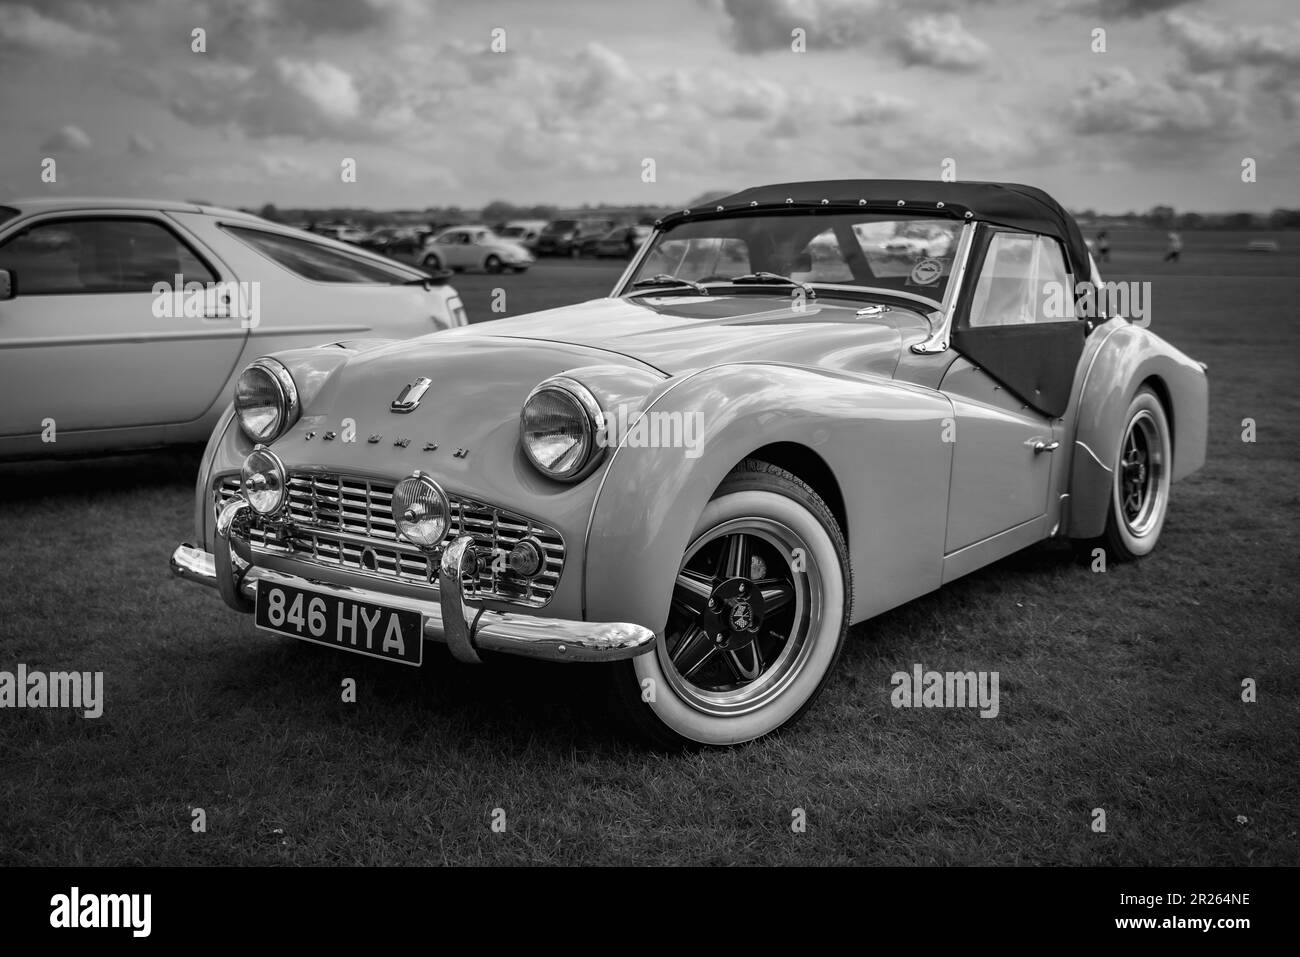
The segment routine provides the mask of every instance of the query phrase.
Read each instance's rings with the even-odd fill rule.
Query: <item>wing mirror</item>
[[[17,286],[16,277],[10,270],[0,269],[0,301],[9,300],[13,298],[17,295]]]

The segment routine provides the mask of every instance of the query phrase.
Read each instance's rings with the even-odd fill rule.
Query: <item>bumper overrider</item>
[[[215,588],[229,607],[246,614],[254,612],[258,584],[265,582],[420,614],[424,639],[446,643],[458,661],[480,663],[479,651],[499,652],[554,661],[600,662],[627,659],[652,650],[656,636],[652,630],[632,623],[575,621],[488,609],[471,604],[467,597],[473,589],[478,559],[472,538],[464,535],[451,541],[443,549],[438,576],[437,601],[428,601],[366,588],[318,580],[256,565],[253,550],[244,534],[252,509],[242,494],[223,507],[216,523],[214,554],[187,543],[177,546],[171,557],[171,570],[177,577]]]

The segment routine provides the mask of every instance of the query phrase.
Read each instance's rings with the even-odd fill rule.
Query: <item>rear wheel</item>
[[[1126,413],[1125,426],[1114,462],[1108,518],[1101,543],[1108,555],[1121,560],[1129,560],[1147,555],[1155,548],[1167,514],[1170,493],[1172,458],[1170,431],[1166,414],[1158,397],[1147,387],[1136,393]]]
[[[440,258],[434,254],[427,254],[421,261],[422,268],[432,271],[438,271],[442,269],[442,264]]]
[[[811,488],[790,473],[765,462],[748,460],[724,481],[702,514],[679,567],[668,624],[654,651],[615,665],[612,676],[617,703],[634,726],[653,741],[666,746],[729,745],[756,739],[793,723],[810,707],[828,680],[847,633],[851,600],[851,575],[843,535],[828,508]]]

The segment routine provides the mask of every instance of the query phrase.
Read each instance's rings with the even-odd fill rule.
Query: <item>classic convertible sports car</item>
[[[211,586],[265,630],[410,665],[422,664],[425,640],[445,642],[462,662],[500,651],[559,661],[606,662],[614,699],[636,726],[661,743],[725,745],[754,739],[790,723],[808,709],[830,676],[849,627],[1040,540],[1058,536],[1104,548],[1112,561],[1140,557],[1154,549],[1169,509],[1170,485],[1204,463],[1208,388],[1203,366],[1128,319],[1051,306],[1064,290],[1071,308],[1099,278],[1074,220],[1041,190],[1011,184],[839,180],[760,187],[663,218],[608,298],[400,343],[354,340],[262,358],[247,368],[201,462],[195,508],[197,543],[175,549],[174,573]],[[920,233],[945,238],[909,261],[885,246],[890,237]]]

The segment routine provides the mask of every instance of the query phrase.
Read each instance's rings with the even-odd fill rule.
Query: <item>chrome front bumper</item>
[[[457,660],[480,663],[479,651],[494,651],[554,661],[609,661],[630,658],[652,650],[656,637],[653,631],[637,624],[576,621],[485,609],[467,603],[465,581],[473,581],[477,559],[471,537],[462,536],[445,547],[439,569],[437,602],[315,579],[255,565],[251,546],[239,532],[251,509],[246,500],[238,498],[228,503],[218,516],[213,554],[187,543],[177,547],[170,558],[172,571],[177,577],[215,588],[229,606],[243,613],[252,613],[258,584],[264,581],[420,614],[425,639],[446,643]]]

